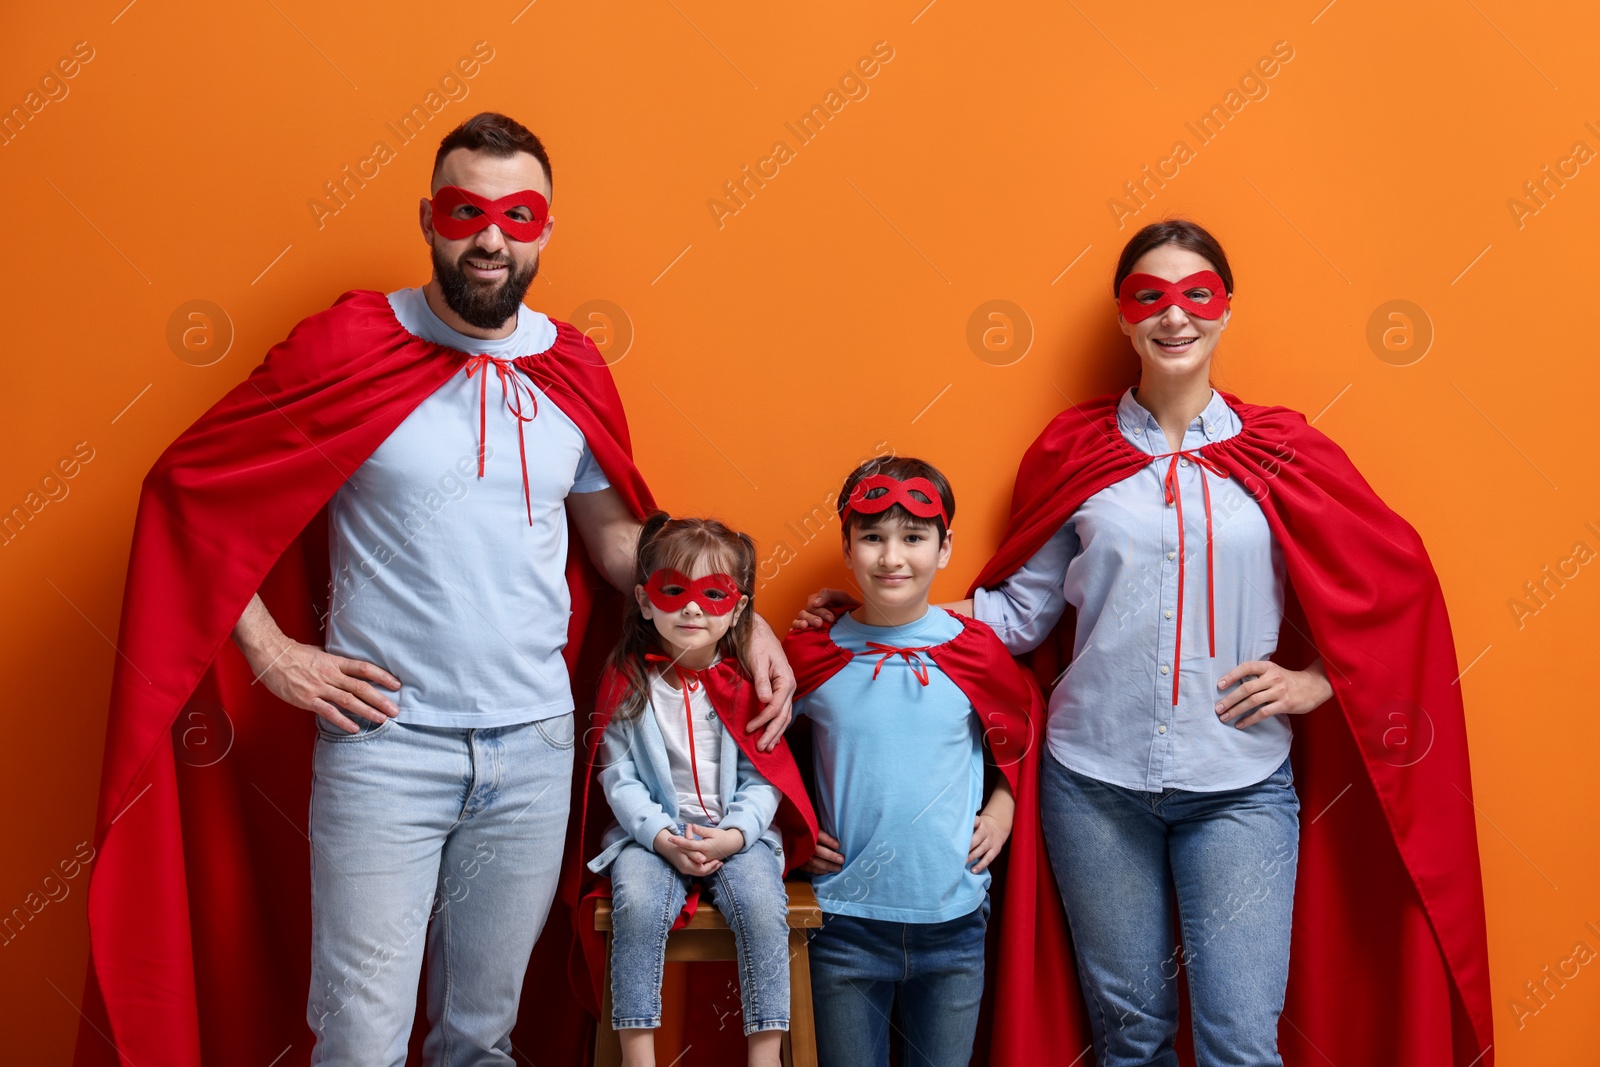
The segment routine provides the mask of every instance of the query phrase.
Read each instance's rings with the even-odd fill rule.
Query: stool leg
[[[791,929],[789,937],[791,1001],[789,1041],[791,1067],[817,1067],[817,1048],[811,991],[807,933],[805,929]]]
[[[610,965],[611,936],[607,934],[605,938],[606,957],[603,978],[603,990],[600,1017],[596,1025],[595,1055],[594,1059],[595,1067],[620,1067],[622,1060],[620,1041],[616,1032],[612,1027],[612,1001]]]

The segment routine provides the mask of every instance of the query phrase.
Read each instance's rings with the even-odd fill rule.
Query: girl
[[[661,989],[667,937],[679,915],[706,890],[735,933],[749,1064],[777,1067],[781,1038],[790,1020],[785,837],[790,866],[808,858],[815,839],[815,819],[786,745],[762,754],[744,728],[760,703],[747,669],[756,556],[752,540],[711,519],[670,519],[658,512],[647,520],[640,534],[633,601],[627,605],[621,638],[602,679],[599,712],[609,719],[603,734],[599,781],[616,820],[588,868],[611,879],[613,909],[611,1026],[619,1032],[625,1067],[654,1065],[653,1030],[661,1025]]]

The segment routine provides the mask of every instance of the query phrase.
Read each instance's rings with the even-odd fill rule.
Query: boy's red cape
[[[733,661],[725,659],[699,673],[711,704],[739,747],[761,775],[783,794],[774,821],[782,837],[785,858],[784,875],[810,860],[817,842],[817,820],[794,758],[783,739],[768,753],[756,747],[762,732],[749,732],[746,728],[763,706],[754,686]],[[579,827],[575,840],[581,843],[581,854],[568,864],[582,865],[602,851],[600,842],[610,821],[610,810],[595,770],[606,725],[627,694],[626,677],[608,666],[601,677],[599,693],[584,736],[586,747],[585,790],[578,814]],[[609,894],[609,880],[583,868],[584,891],[575,912],[577,948],[572,957],[572,979],[589,1012],[598,1019],[603,994],[605,943],[593,925],[595,902]],[[741,1028],[723,1028],[721,1036],[728,1041],[722,1051],[728,1062],[744,1061],[745,1047]],[[690,990],[708,990],[735,973],[730,963],[716,975],[690,974]],[[689,921],[699,903],[699,886],[694,887],[674,929]],[[705,1054],[718,1034],[708,1032],[694,1038]],[[609,1018],[599,1022],[609,1027]]]
[[[991,939],[982,1020],[972,1062],[1023,1066],[1072,1061],[1086,1042],[1073,1043],[1080,1031],[1087,1034],[1077,1017],[1076,986],[1072,979],[1068,934],[1039,824],[1039,764],[1045,708],[1035,680],[1019,669],[988,625],[954,613],[964,629],[947,642],[921,651],[953,681],[971,703],[990,750],[988,758],[1005,776],[1015,799],[1015,816],[1007,848],[993,870],[990,927],[998,929],[998,937]],[[835,643],[827,629],[818,628],[788,633],[784,648],[796,675],[798,697],[814,691],[852,660],[852,654]],[[900,768],[885,766],[885,773],[896,773]]]
[[[1222,393],[1243,424],[1242,433],[1198,449],[1257,498],[1284,556],[1290,595],[1275,661],[1297,669],[1321,656],[1335,695],[1327,705],[1295,719],[1294,766],[1303,815],[1288,996],[1280,1028],[1280,1048],[1289,1067],[1325,1067],[1326,1063],[1411,1067],[1492,1067],[1494,1055],[1484,909],[1459,671],[1441,587],[1418,533],[1381,501],[1340,448],[1290,409],[1248,404]],[[1062,412],[1039,436],[1020,463],[1006,537],[972,587],[994,587],[1031,558],[1088,497],[1154,461],[1127,442],[1117,425],[1117,393]],[[1070,608],[1050,638],[1030,655],[1030,666],[1047,687],[1067,667],[1073,650],[1074,618]],[[1079,1028],[1064,1048],[1088,1045],[1087,1030]]]
[[[91,951],[76,1064],[244,1065],[307,1063],[312,1039],[305,1015],[309,983],[309,846],[305,835],[314,725],[308,713],[280,702],[257,683],[229,637],[256,591],[289,637],[319,646],[329,580],[325,503],[422,400],[464,367],[465,355],[417,338],[399,325],[383,293],[354,290],[300,323],[263,363],[180,436],[158,459],[142,486],[123,604],[88,901]],[[571,325],[559,322],[553,348],[515,361],[580,429],[613,487],[640,519],[654,507],[633,459],[624,413],[609,371],[591,342]],[[562,975],[568,917],[557,904],[534,953],[514,1042],[565,1062],[580,1063],[589,1037]],[[573,608],[565,653],[580,700],[612,640],[616,610],[592,610],[607,590],[574,535],[567,570]]]

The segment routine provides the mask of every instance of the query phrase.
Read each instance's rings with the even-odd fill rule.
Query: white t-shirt
[[[663,672],[652,672],[649,693],[650,704],[665,742],[673,783],[678,795],[677,820],[687,823],[715,825],[721,819],[723,804],[719,791],[722,728],[702,683],[689,693],[689,712],[693,718],[694,758],[690,757],[689,728],[683,694]],[[698,795],[692,767],[698,772]]]
[[[537,415],[523,426],[533,523],[524,500],[516,418],[507,409],[499,377],[488,369],[484,475],[477,477],[480,373],[468,379],[464,367],[418,405],[333,496],[329,510],[329,546],[333,585],[326,635],[328,652],[377,663],[403,682],[397,698],[401,719],[411,725],[468,728],[511,725],[569,713],[574,707],[563,654],[570,612],[570,597],[564,573],[569,551],[565,496],[605,489],[609,484],[576,425],[536,387]],[[463,352],[509,359],[545,351],[555,342],[556,329],[546,316],[522,307],[513,334],[497,341],[466,337],[444,324],[417,287],[389,293],[390,304],[402,326],[412,334]]]

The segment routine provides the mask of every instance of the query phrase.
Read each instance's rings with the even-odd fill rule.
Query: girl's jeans
[[[1046,844],[1068,918],[1099,1067],[1176,1067],[1179,965],[1187,974],[1196,1062],[1201,1067],[1280,1067],[1277,1030],[1285,999],[1299,837],[1299,804],[1288,759],[1262,782],[1218,792],[1131,790],[1072,772],[1047,753],[1042,757],[1041,809]],[[1183,944],[1174,944],[1174,901]]]
[[[661,1024],[662,1005],[661,990],[668,933],[684,904],[691,877],[682,874],[652,850],[631,842],[619,853],[609,871],[613,905],[613,933],[611,941],[612,1029],[658,1028]],[[758,840],[755,845],[726,859],[717,871],[702,880],[707,892],[735,934],[745,1034],[789,1028],[790,999],[787,896],[780,863],[770,844]]]

